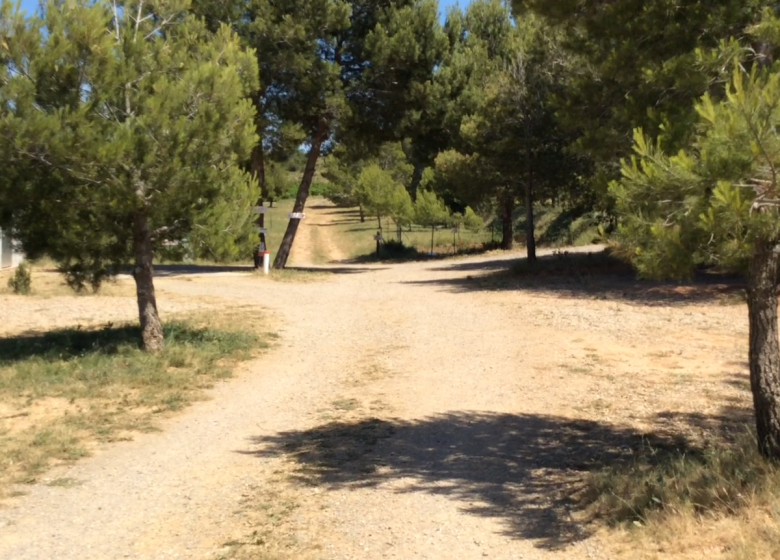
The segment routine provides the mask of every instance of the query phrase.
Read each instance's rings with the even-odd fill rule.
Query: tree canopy
[[[128,261],[133,263],[144,343],[149,350],[161,349],[163,341],[152,278],[154,253],[162,244],[182,242],[203,219],[207,227],[215,227],[214,206],[228,201],[247,214],[252,183],[240,165],[256,141],[253,108],[247,97],[257,86],[258,75],[254,59],[227,27],[212,33],[178,1],[106,3],[72,0],[45,3],[40,14],[26,17],[7,1],[2,3],[0,33],[0,167],[0,226],[14,235],[29,258],[46,254],[55,259],[73,287],[98,286],[105,278],[117,273]]]

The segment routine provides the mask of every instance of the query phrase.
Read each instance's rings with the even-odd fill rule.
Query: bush
[[[8,282],[8,286],[15,294],[24,295],[29,295],[31,292],[31,287],[32,279],[30,267],[27,263],[21,263],[13,275]]]
[[[394,258],[413,257],[419,256],[416,249],[409,247],[396,240],[386,240],[382,245],[381,250],[381,254],[386,257]]]
[[[309,193],[310,196],[316,196],[328,198],[332,191],[332,187],[331,183],[325,182],[312,182]],[[281,199],[292,199],[296,198],[298,192],[299,186],[298,182],[293,182],[282,195]]]
[[[330,195],[332,188],[331,184],[327,182],[313,182],[311,186],[310,193],[311,196],[316,196],[327,197]]]

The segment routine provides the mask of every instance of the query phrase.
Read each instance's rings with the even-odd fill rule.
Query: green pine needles
[[[746,269],[758,245],[776,244],[780,239],[778,167],[780,163],[780,74],[755,69],[748,73],[740,67],[734,71],[732,81],[722,101],[715,101],[707,94],[696,107],[701,119],[700,131],[690,149],[667,156],[659,142],[653,143],[638,129],[635,134],[635,156],[623,163],[623,179],[611,186],[622,219],[621,240],[631,251],[633,260],[641,272],[648,277],[688,278],[697,264],[715,264],[727,269]]]
[[[226,25],[211,33],[183,0],[96,2],[84,0],[48,1],[38,14],[27,16],[7,0],[0,7],[0,188],[1,221],[31,258],[46,254],[56,260],[72,286],[79,289],[90,284],[93,288],[131,262],[138,287],[139,311],[145,347],[150,350],[162,349],[163,333],[156,307],[152,262],[160,246],[180,243],[194,230],[226,228],[228,210],[238,221],[248,216],[253,183],[241,166],[257,141],[254,123],[255,109],[247,96],[258,88],[257,61]]]
[[[778,343],[777,288],[780,242],[780,73],[756,64],[750,72],[738,65],[721,101],[705,95],[696,107],[701,123],[690,148],[671,156],[666,154],[659,143],[654,144],[645,138],[640,129],[635,136],[635,157],[623,163],[623,179],[610,187],[622,219],[620,239],[626,252],[644,275],[651,277],[689,277],[697,264],[712,264],[746,271],[750,333],[749,361],[759,449],[764,456],[780,460],[780,347]]]

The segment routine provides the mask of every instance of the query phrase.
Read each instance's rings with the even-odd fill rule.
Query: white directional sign
[[[305,213],[299,212],[293,212],[288,215],[290,219],[304,219],[305,217]]]
[[[258,206],[254,208],[254,212],[257,214],[267,214],[269,209],[270,208],[262,206]]]

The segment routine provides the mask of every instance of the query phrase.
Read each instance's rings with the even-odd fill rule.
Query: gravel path
[[[261,358],[244,366],[237,378],[214,389],[211,399],[166,422],[161,433],[140,435],[132,442],[105,446],[93,458],[49,474],[78,481],[72,488],[39,485],[10,509],[0,510],[0,559],[16,560],[167,559],[228,558],[258,523],[269,524],[267,509],[291,504],[266,541],[260,542],[255,558],[380,559],[580,559],[609,557],[603,541],[575,522],[562,495],[581,477],[584,463],[610,445],[617,449],[659,422],[684,423],[696,412],[717,411],[746,397],[733,378],[744,375],[745,314],[742,307],[714,303],[653,305],[539,291],[486,289],[468,279],[494,269],[505,256],[487,256],[467,260],[351,268],[313,283],[273,282],[242,274],[161,279],[160,288],[180,302],[215,297],[270,311],[280,325],[281,344]]]

